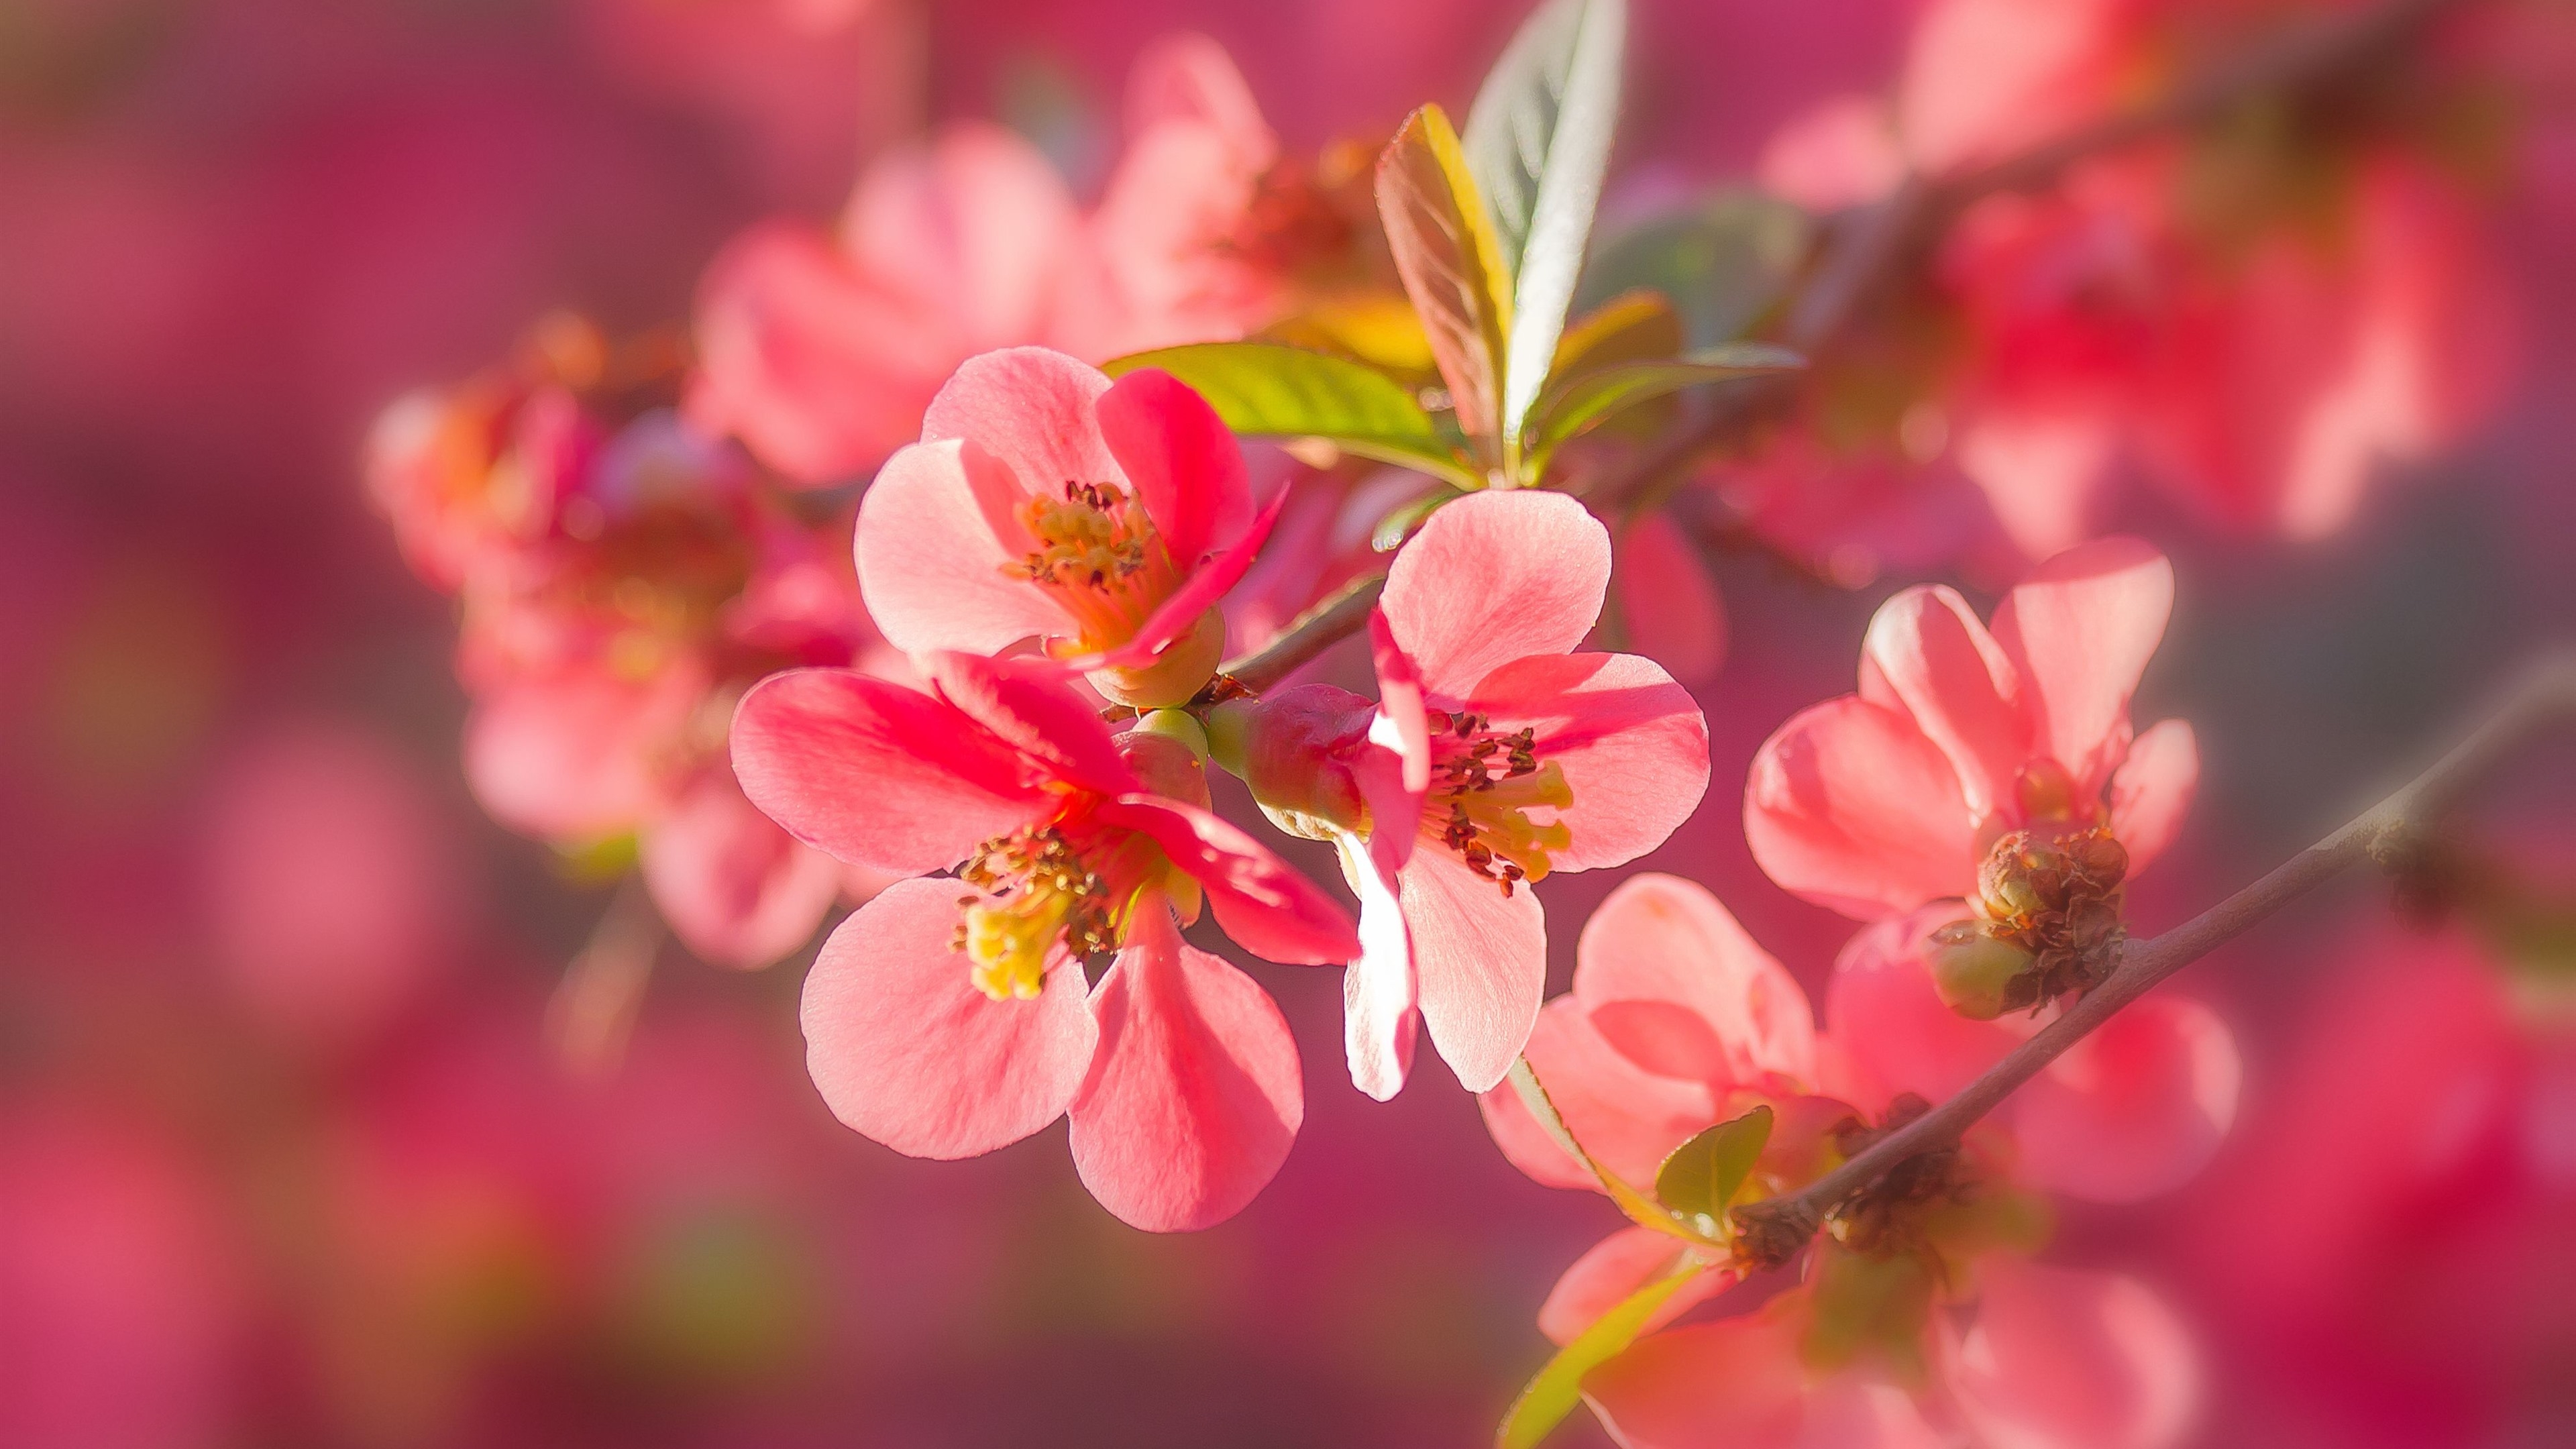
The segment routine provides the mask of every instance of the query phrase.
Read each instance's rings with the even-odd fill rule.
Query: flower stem
[[[1256,695],[1272,687],[1338,641],[1362,628],[1386,583],[1383,571],[1359,577],[1293,620],[1282,632],[1258,650],[1222,665],[1219,673]]]

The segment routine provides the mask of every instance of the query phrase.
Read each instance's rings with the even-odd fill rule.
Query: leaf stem
[[[2116,970],[2095,989],[1953,1096],[1794,1194],[1736,1209],[1735,1216],[1747,1240],[1765,1243],[1765,1257],[1784,1262],[1820,1228],[1826,1216],[1908,1157],[1951,1144],[2022,1085],[2128,1004],[2168,977],[2367,856],[2382,842],[2419,826],[2445,810],[2543,723],[2576,717],[2576,648],[2549,656],[2527,674],[2452,748],[2427,769],[2316,844],[2187,922],[2127,947]]]

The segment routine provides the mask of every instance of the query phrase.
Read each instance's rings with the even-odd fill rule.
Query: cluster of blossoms
[[[1625,880],[1582,928],[1571,993],[1547,1002],[1549,877],[1638,861],[1692,817],[1711,783],[1708,723],[1681,681],[1716,667],[1725,620],[1667,492],[1615,486],[1664,426],[1710,410],[1684,389],[1789,374],[1802,360],[1754,340],[1769,303],[1696,340],[1676,299],[1631,291],[1573,310],[1616,105],[1624,7],[1557,0],[1521,34],[1460,134],[1436,106],[1408,118],[1373,173],[1385,249],[1357,238],[1343,168],[1288,159],[1221,50],[1180,39],[1138,65],[1124,157],[1088,211],[1029,142],[971,122],[871,166],[834,233],[773,221],[737,239],[706,274],[692,350],[613,349],[586,326],[549,325],[509,367],[389,414],[374,449],[375,490],[422,575],[462,599],[470,775],[494,815],[568,848],[633,836],[655,901],[701,955],[750,966],[791,953],[848,897],[802,989],[809,1072],[842,1123],[907,1155],[988,1153],[1064,1119],[1081,1181],[1120,1220],[1155,1231],[1203,1228],[1241,1211],[1280,1169],[1305,1115],[1298,1046],[1258,982],[1185,934],[1205,915],[1245,954],[1342,970],[1348,1074],[1381,1101],[1405,1086],[1424,1031],[1512,1161],[1540,1183],[1603,1190],[1635,1221],[1569,1268],[1539,1318],[1562,1350],[1504,1432],[1530,1444],[1585,1395],[1624,1444],[2162,1446],[2179,1435],[2195,1391],[2186,1335],[2138,1282],[2042,1262],[2050,1195],[2128,1203],[2197,1172],[2235,1116],[2234,1041],[2205,1007],[2151,995],[2064,1053],[1960,1141],[1909,1157],[1790,1234],[1762,1204],[1791,1199],[1984,1073],[2120,968],[2129,884],[2175,842],[2199,776],[2189,724],[2131,725],[2131,702],[2173,608],[2174,569],[2146,542],[2095,535],[2114,466],[2142,468],[2231,521],[2312,533],[2349,516],[2368,464],[2432,446],[2474,413],[2494,339],[2453,201],[2369,126],[2291,138],[2354,158],[2328,210],[2334,246],[2232,212],[2223,238],[2168,199],[2203,175],[2207,136],[2106,154],[2044,194],[1981,197],[1940,239],[1929,269],[1715,480],[1777,550],[1920,547],[1922,565],[1965,559],[1972,535],[1914,528],[1925,480],[1846,448],[1845,394],[1902,392],[1898,451],[1974,482],[2018,578],[1986,620],[1946,585],[1897,592],[1866,629],[1855,692],[1797,713],[1759,748],[1741,797],[1750,855],[1778,887],[1862,923],[1832,964],[1822,1026],[1796,982],[1701,885],[1659,874]],[[1881,206],[2111,112],[2194,31],[2183,6],[1946,0],[1927,9],[1895,103],[1838,102],[1773,145],[1769,180],[1812,210]],[[1236,776],[1279,831],[1330,846],[1356,910],[1215,809],[1209,766]],[[1261,669],[1249,649],[1337,615],[1367,635],[1369,673]]]

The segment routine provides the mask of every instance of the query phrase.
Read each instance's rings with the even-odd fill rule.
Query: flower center
[[[1022,504],[1017,517],[1038,545],[1008,570],[1048,588],[1075,623],[1080,643],[1089,648],[1107,647],[1128,640],[1178,584],[1177,572],[1143,504],[1112,483],[1087,484],[1066,480],[1061,499],[1039,495]]]
[[[1507,898],[1517,882],[1543,880],[1551,868],[1549,853],[1570,848],[1571,832],[1561,821],[1533,822],[1526,812],[1536,806],[1561,812],[1572,805],[1573,794],[1560,765],[1538,761],[1531,727],[1507,734],[1493,731],[1486,715],[1431,711],[1428,721],[1434,733],[1433,777],[1423,817],[1423,830],[1460,855],[1472,872],[1497,883]]]
[[[1052,827],[1028,827],[983,843],[959,870],[959,878],[987,893],[959,897],[963,915],[951,948],[969,957],[974,984],[993,1000],[1035,999],[1043,987],[1045,969],[1059,942],[1071,955],[1084,956],[1115,948],[1118,924],[1112,890],[1060,831]]]

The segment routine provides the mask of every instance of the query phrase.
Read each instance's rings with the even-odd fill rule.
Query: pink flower
[[[2035,1241],[2015,1188],[2087,1153],[2100,1162],[2138,1145],[2136,1133],[2095,1142],[2069,1127],[2190,1111],[2194,1084],[2167,1074],[2121,1075],[2130,1055],[2113,1046],[2114,1059],[2063,1062],[1971,1137],[1937,1213],[1867,1212],[1808,1247],[1800,1281],[1756,1313],[1655,1333],[1589,1377],[1586,1392],[1622,1444],[1835,1444],[2150,1445],[2172,1441],[2193,1398],[2189,1346],[2167,1312],[2135,1283],[2023,1261]],[[1942,1013],[1904,1019],[1878,1007],[1892,966],[1880,951],[1893,928],[1865,931],[1836,967],[1830,1034],[1818,1034],[1803,991],[1703,887],[1651,873],[1623,882],[1584,926],[1572,992],[1547,1004],[1525,1054],[1569,1132],[1602,1169],[1629,1185],[1653,1184],[1664,1157],[1707,1127],[1768,1105],[1776,1123],[1752,1174],[1756,1194],[1791,1191],[1855,1148],[1864,1123],[1891,1119],[1899,1091],[1949,1088],[1912,1069],[1928,1052],[1903,1036],[1910,1029],[1989,1064],[2010,1042],[1961,1043],[1949,1027],[2001,1032]],[[1568,1269],[1540,1312],[1540,1329],[1561,1345],[1646,1285],[1695,1260],[1702,1268],[1648,1320],[1656,1328],[1738,1282],[1740,1270],[1723,1252],[1641,1224],[1610,1235]],[[1540,1183],[1601,1190],[1601,1181],[1544,1132],[1513,1089],[1483,1096],[1485,1121],[1508,1158]]]
[[[2135,873],[2172,842],[2197,781],[2197,753],[2190,726],[2176,719],[2133,734],[2129,700],[2171,612],[2171,565],[2144,542],[2120,537],[2085,545],[2049,559],[1997,607],[1991,631],[1946,587],[1911,587],[1879,608],[1863,646],[1859,693],[1814,706],[1789,720],[1759,749],[1745,791],[1745,828],[1756,862],[1785,889],[1859,919],[1876,919],[1977,892],[1980,864],[2007,832],[2070,833],[2108,827]]]
[[[1181,704],[1209,679],[1221,655],[1225,628],[1216,601],[1244,575],[1278,513],[1280,497],[1256,515],[1241,451],[1211,407],[1168,374],[1148,369],[1113,382],[1095,369],[1044,348],[1018,348],[972,359],[939,391],[922,423],[922,440],[888,462],[862,501],[855,539],[861,586],[871,613],[891,644],[912,654],[945,648],[994,653],[1034,636],[1057,656],[1077,661],[1110,698],[1143,706]]]
[[[1608,532],[1569,496],[1536,492],[1482,492],[1442,507],[1396,557],[1372,627],[1381,697],[1375,711],[1320,686],[1281,695],[1283,760],[1257,760],[1252,784],[1267,802],[1296,792],[1299,771],[1350,781],[1310,802],[1361,898],[1363,954],[1345,976],[1347,1048],[1355,1083],[1382,1100],[1399,1090],[1409,1070],[1417,1019],[1465,1086],[1481,1092],[1501,1079],[1529,1036],[1545,986],[1545,913],[1526,886],[1554,873],[1620,865],[1660,845],[1697,805],[1707,782],[1707,726],[1692,698],[1657,664],[1635,655],[1575,652],[1599,617],[1612,565]]]
[[[1239,338],[1279,314],[1290,255],[1272,256],[1258,225],[1277,144],[1224,50],[1200,36],[1174,36],[1146,51],[1131,77],[1129,144],[1096,214],[1082,215],[1065,182],[1036,147],[1000,125],[955,123],[928,144],[896,149],[866,170],[833,235],[784,218],[761,223],[737,238],[708,269],[698,299],[700,370],[687,404],[691,418],[715,433],[739,436],[762,460],[801,484],[826,485],[858,479],[915,436],[935,390],[970,356],[1005,347],[1046,344],[1094,362],[1153,347]]]
[[[1205,784],[1184,746],[1141,732],[1115,738],[1049,666],[947,653],[927,657],[927,695],[844,670],[796,670],[766,680],[745,697],[734,726],[734,759],[750,797],[800,839],[852,862],[910,877],[954,866],[959,878],[900,881],[835,930],[807,982],[803,1008],[809,1066],[828,1103],[853,1129],[910,1155],[954,1159],[994,1150],[1070,1114],[1076,1168],[1097,1199],[1125,1221],[1156,1231],[1204,1227],[1239,1211],[1279,1167],[1303,1114],[1294,1043],[1266,993],[1227,963],[1180,941],[1174,914],[1194,916],[1203,897],[1238,944],[1270,960],[1343,962],[1358,950],[1348,920],[1316,887],[1206,808]],[[1086,987],[1085,957],[1117,953],[1096,987]]]

